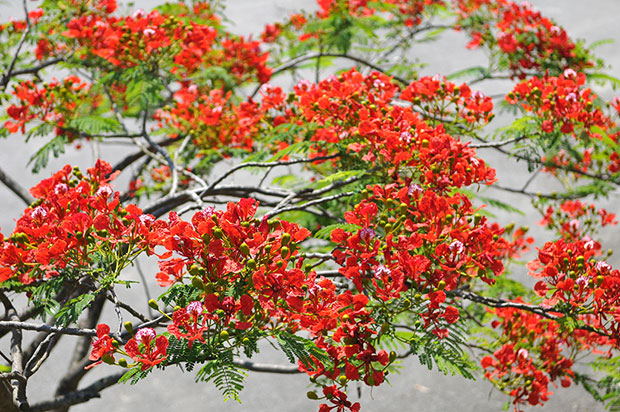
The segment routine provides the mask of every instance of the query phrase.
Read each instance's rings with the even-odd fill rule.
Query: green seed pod
[[[251,270],[255,270],[257,267],[256,261],[253,259],[249,259],[246,264],[249,269]]]
[[[118,365],[124,368],[126,368],[128,365],[127,360],[123,358],[121,358],[120,360],[119,358]]]
[[[133,325],[131,321],[126,321],[124,324],[124,328],[131,334],[133,334],[134,328],[133,330]]]
[[[308,399],[313,400],[318,400],[319,398],[316,392],[314,391],[308,391],[306,395]]]
[[[250,254],[250,250],[248,245],[244,242],[239,247],[240,252],[245,256],[249,255]]]
[[[394,362],[396,360],[397,356],[396,352],[395,351],[391,351],[389,354],[389,360],[390,362]]]
[[[153,299],[150,299],[148,302],[149,307],[150,307],[155,310],[158,310],[159,308],[158,302]]]
[[[225,330],[222,330],[219,335],[220,339],[223,341],[227,340],[229,337],[229,332]]]

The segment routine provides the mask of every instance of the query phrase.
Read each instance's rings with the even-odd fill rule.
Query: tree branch
[[[29,14],[27,6],[26,0],[22,0],[23,7],[25,14],[26,28],[23,33],[17,45],[15,53],[9,66],[6,72],[3,76],[0,84],[3,90],[5,90],[12,76],[12,72],[16,63],[24,43],[31,29],[31,24],[28,13]]]
[[[18,410],[28,410],[28,403],[26,395],[26,379],[24,375],[22,349],[22,331],[19,329],[13,329],[11,339],[11,357],[12,361],[11,368],[11,372],[16,376],[10,381],[13,388],[13,402]],[[0,300],[3,304],[6,312],[9,317],[15,321],[19,320],[16,310],[4,292],[0,290]]]
[[[243,361],[239,360],[235,360],[233,364],[244,369],[256,372],[272,373],[285,374],[295,374],[302,373],[298,368],[294,366],[276,365],[273,364],[255,363],[247,360]]]
[[[54,399],[34,404],[30,407],[29,412],[42,412],[60,408],[67,408],[70,406],[86,402],[94,398],[100,397],[100,391],[116,384],[125,372],[120,372],[100,379],[83,389],[74,391],[63,395],[54,397]]]
[[[20,185],[20,184],[7,174],[0,167],[0,181],[10,190],[16,195],[28,206],[34,201],[34,199],[27,190]]]

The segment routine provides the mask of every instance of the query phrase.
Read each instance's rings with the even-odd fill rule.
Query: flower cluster
[[[51,177],[43,180],[29,191],[37,199],[17,221],[15,229],[11,236],[0,244],[0,283],[14,278],[22,284],[29,284],[38,280],[58,276],[61,272],[67,276],[81,276],[88,274],[94,278],[105,275],[106,269],[91,267],[96,258],[97,252],[118,254],[119,258],[139,250],[150,250],[153,235],[153,217],[142,213],[138,207],[131,205],[124,207],[120,204],[118,192],[114,192],[109,183],[114,176],[110,165],[99,160],[95,167],[88,169],[86,177],[77,169],[66,166]],[[117,267],[108,269],[118,272],[130,262],[119,260]]]
[[[469,49],[484,45],[502,53],[513,76],[523,78],[535,71],[549,71],[554,74],[558,74],[569,67],[579,71],[593,65],[590,57],[586,51],[581,50],[568,36],[565,30],[537,11],[527,2],[519,3],[508,0],[455,0],[455,7],[460,15],[459,25],[471,34],[472,40],[468,45]]]
[[[598,261],[594,258],[599,252],[601,247],[599,243],[591,240],[566,241],[562,239],[554,242],[547,242],[539,252],[538,259],[532,261],[528,265],[530,275],[541,280],[537,282],[534,289],[539,296],[543,297],[545,305],[564,307],[570,313],[588,314],[593,316],[583,320],[593,327],[607,334],[617,341],[620,336],[620,326],[617,321],[617,314],[620,309],[618,302],[620,298],[620,271],[613,269],[606,261]]]
[[[23,81],[14,86],[13,93],[18,100],[18,104],[13,104],[6,109],[8,114],[12,120],[7,120],[3,126],[11,133],[21,132],[26,134],[26,124],[34,120],[53,126],[55,131],[56,135],[66,135],[70,140],[76,137],[75,127],[72,131],[72,120],[77,117],[79,108],[85,109],[84,105],[88,105],[90,110],[95,110],[100,103],[99,97],[90,95],[90,85],[82,81],[75,75],[66,77],[63,81],[53,81],[42,86],[38,85],[31,81]]]
[[[375,186],[371,188],[372,195],[345,214],[346,222],[361,227],[357,232],[348,232],[338,228],[332,232],[331,238],[339,247],[332,253],[341,267],[339,271],[343,276],[351,280],[359,291],[386,302],[412,294],[423,295],[429,300],[426,312],[422,314],[426,327],[433,326],[433,332],[442,337],[448,332],[442,325],[442,320],[450,324],[458,320],[458,310],[452,306],[443,307],[447,293],[476,278],[492,284],[493,278],[504,271],[502,259],[515,256],[527,247],[521,240],[523,235],[516,236],[512,242],[501,236],[505,230],[497,225],[488,225],[485,218],[476,214],[468,198],[459,194],[451,195],[439,195],[431,190],[424,190],[417,184],[401,187],[394,184],[385,187]]]
[[[426,0],[413,2],[405,0],[388,0],[381,2],[372,2],[368,0],[317,0],[320,10],[316,13],[320,18],[325,18],[331,15],[343,12],[357,16],[368,16],[377,13],[388,12],[408,27],[420,24],[426,10],[430,7],[445,4],[444,0]]]
[[[539,315],[510,307],[493,310],[498,319],[493,322],[493,326],[501,330],[499,341],[501,345],[491,356],[482,357],[481,365],[485,370],[485,377],[501,390],[512,396],[516,411],[522,404],[539,405],[548,400],[551,393],[548,385],[559,378],[563,387],[570,386],[574,374],[572,370],[573,361],[562,352],[572,344],[567,341],[569,334],[562,330],[557,322],[545,318]]]
[[[592,138],[601,137],[591,129],[596,126],[603,129],[607,128],[609,122],[600,109],[594,107],[593,102],[596,97],[589,88],[583,88],[587,77],[583,74],[577,74],[573,69],[566,69],[562,75],[556,76],[533,77],[516,85],[512,92],[508,94],[506,101],[511,104],[517,105],[526,113],[533,113],[540,123],[541,132],[550,133],[558,131],[565,134],[571,134],[576,137],[580,137],[584,133]]]
[[[125,343],[124,349],[120,349],[119,345],[115,344],[110,334],[110,327],[106,324],[99,324],[97,327],[97,337],[92,343],[93,348],[89,359],[97,362],[88,365],[87,370],[103,362],[112,364],[115,363],[114,354],[118,354],[125,355],[131,358],[135,363],[134,365],[128,365],[126,359],[119,359],[118,364],[124,367],[131,367],[135,365],[139,365],[142,371],[148,370],[166,360],[169,341],[167,337],[163,335],[158,335],[154,329],[150,328],[142,328],[137,331],[134,336]]]
[[[438,75],[431,77],[424,77],[412,83],[403,90],[399,98],[413,103],[429,119],[437,118],[444,122],[457,122],[461,119],[472,125],[482,126],[488,123],[494,116],[492,99],[478,91],[472,93],[470,88],[465,82],[459,86]]]
[[[542,219],[539,224],[558,231],[558,234],[567,240],[572,241],[576,241],[595,234],[597,229],[609,225],[617,225],[616,215],[608,212],[604,209],[597,209],[594,204],[585,204],[578,200],[566,200],[560,204],[557,209],[552,206],[548,206]]]
[[[193,143],[200,148],[206,150],[220,149],[225,150],[237,148],[248,150],[253,148],[257,135],[263,130],[265,121],[277,125],[279,120],[266,117],[269,111],[282,108],[286,97],[279,87],[273,87],[267,84],[261,88],[262,102],[258,103],[251,99],[237,104],[232,103],[230,93],[226,93],[223,89],[211,89],[207,90],[199,88],[194,84],[186,84],[174,94],[174,105],[165,107],[156,113],[155,119],[172,127],[176,134],[188,134],[193,137]]]
[[[189,75],[210,66],[224,67],[239,83],[255,79],[263,83],[269,79],[271,72],[266,65],[268,54],[260,51],[260,42],[220,32],[219,18],[212,14],[206,13],[196,5],[202,15],[200,20],[209,23],[198,23],[193,21],[188,24],[177,16],[162,14],[156,10],[148,13],[138,9],[132,16],[122,17],[105,16],[89,13],[77,16],[67,23],[67,29],[63,34],[67,42],[78,50],[82,57],[96,56],[105,60],[115,66],[126,68],[135,66],[142,62],[150,62],[155,65],[170,64],[174,65],[172,72],[180,71],[184,75]]]
[[[338,77],[331,77],[315,85],[305,82],[296,85],[297,105],[305,121],[318,124],[319,128],[311,139],[316,142],[315,150],[322,154],[328,154],[337,149],[372,165],[385,168],[390,176],[404,168],[413,170],[420,185],[432,187],[436,190],[444,190],[448,187],[460,187],[476,183],[492,183],[495,179],[495,171],[475,156],[475,151],[462,142],[447,134],[442,125],[433,127],[422,121],[412,108],[391,104],[398,88],[386,75],[375,73],[365,76],[353,70]]]

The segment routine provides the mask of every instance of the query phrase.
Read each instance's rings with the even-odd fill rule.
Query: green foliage
[[[162,294],[159,298],[164,304],[172,306],[178,305],[179,306],[184,307],[193,301],[200,300],[201,294],[203,292],[190,285],[181,284],[177,283],[169,288],[167,291]]]
[[[99,135],[105,133],[110,133],[120,130],[120,123],[114,118],[95,115],[78,116],[70,121],[69,126],[71,129],[75,129],[90,135]]]
[[[95,293],[86,293],[75,297],[77,298],[72,299],[63,306],[61,308],[56,315],[57,320],[59,325],[66,326],[71,323],[76,321],[84,311],[96,297],[98,295]]]
[[[433,368],[433,364],[444,374],[449,374],[453,376],[457,374],[469,379],[475,379],[471,371],[476,369],[475,364],[470,360],[462,348],[465,342],[465,339],[456,328],[451,328],[449,336],[443,339],[438,339],[435,335],[428,331],[420,335],[415,335],[411,338],[410,347],[413,354],[417,355],[421,364],[427,366],[431,371]]]
[[[63,134],[55,137],[47,143],[42,146],[29,160],[28,165],[32,164],[32,172],[37,173],[48,164],[50,154],[53,154],[54,158],[65,152],[65,146],[68,142],[67,138]],[[53,128],[47,124],[39,126],[38,132],[43,132],[43,130]],[[31,131],[30,135],[34,135],[35,131]],[[46,135],[48,132],[44,132]]]
[[[312,357],[316,358],[323,363],[329,363],[329,356],[322,350],[317,347],[313,341],[287,332],[280,332],[275,336],[280,347],[291,363],[295,363],[299,361],[307,366],[312,366]]]
[[[141,380],[146,378],[152,369],[148,369],[144,371],[140,370],[140,365],[130,369],[119,379],[119,383],[127,383],[134,385]]]
[[[196,377],[196,381],[209,382],[213,382],[218,390],[222,393],[226,401],[231,399],[240,402],[239,395],[244,386],[244,381],[247,374],[244,370],[234,365],[230,359],[218,359],[209,361],[201,368]]]

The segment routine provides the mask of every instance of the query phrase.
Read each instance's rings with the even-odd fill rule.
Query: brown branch
[[[456,289],[445,293],[449,296],[458,297],[490,307],[499,308],[513,308],[529,312],[550,320],[558,321],[565,317],[556,315],[553,313],[563,313],[556,308],[548,308],[540,306],[517,302],[513,302],[495,298],[481,296],[463,289]],[[574,328],[596,333],[602,336],[609,337],[612,336],[603,331],[587,325],[579,325]]]
[[[297,367],[293,366],[277,365],[271,364],[255,363],[247,360],[243,361],[238,360],[233,362],[233,364],[244,369],[256,372],[272,373],[283,374],[296,374],[301,373]]]
[[[85,336],[77,341],[68,370],[61,379],[57,387],[55,396],[63,396],[76,390],[81,380],[89,370],[85,369],[83,365],[84,361],[88,361],[88,356],[91,345],[91,340],[89,336]],[[106,299],[106,293],[102,291],[95,299],[89,307],[86,317],[80,320],[78,324],[80,328],[93,330],[97,324],[102,312]],[[68,408],[62,407],[57,411],[62,412],[66,412]]]
[[[99,398],[102,390],[114,385],[118,382],[125,372],[121,372],[108,376],[98,380],[85,388],[68,393],[61,396],[56,396],[52,400],[40,402],[35,404],[30,407],[29,412],[42,412],[54,409],[68,409],[69,406],[75,405],[86,402],[94,398]]]
[[[23,33],[17,45],[15,53],[11,62],[6,72],[3,76],[0,84],[3,90],[5,90],[12,76],[12,73],[24,43],[31,29],[31,23],[28,14],[28,10],[26,0],[22,0],[23,7],[25,14],[26,28]]]
[[[59,334],[79,336],[87,336],[92,337],[96,336],[96,329],[87,329],[68,327],[56,327],[43,324],[41,325],[17,321],[0,321],[0,329],[21,330],[27,330]]]
[[[26,395],[26,379],[24,375],[22,348],[22,333],[21,329],[16,328],[12,330],[11,343],[11,350],[10,350],[12,362],[11,371],[16,376],[10,381],[13,388],[13,402],[18,410],[28,410],[28,403]],[[19,320],[16,310],[4,292],[0,290],[0,300],[3,304],[6,312],[9,317],[15,321]]]
[[[0,167],[0,181],[11,191],[16,195],[28,206],[34,201],[34,199],[29,192],[3,170]]]
[[[325,156],[316,157],[311,159],[297,159],[286,161],[264,162],[248,162],[239,164],[233,167],[226,172],[209,185],[208,189],[213,189],[220,183],[235,172],[240,169],[250,167],[254,167],[269,168],[277,166],[284,166],[296,164],[307,163],[311,163],[315,161],[329,160],[340,156],[336,153],[335,155]]]
[[[21,75],[33,74],[37,75],[39,71],[49,66],[65,61],[67,59],[62,57],[58,57],[47,61],[35,66],[18,70],[13,70],[10,75],[10,77]]]

